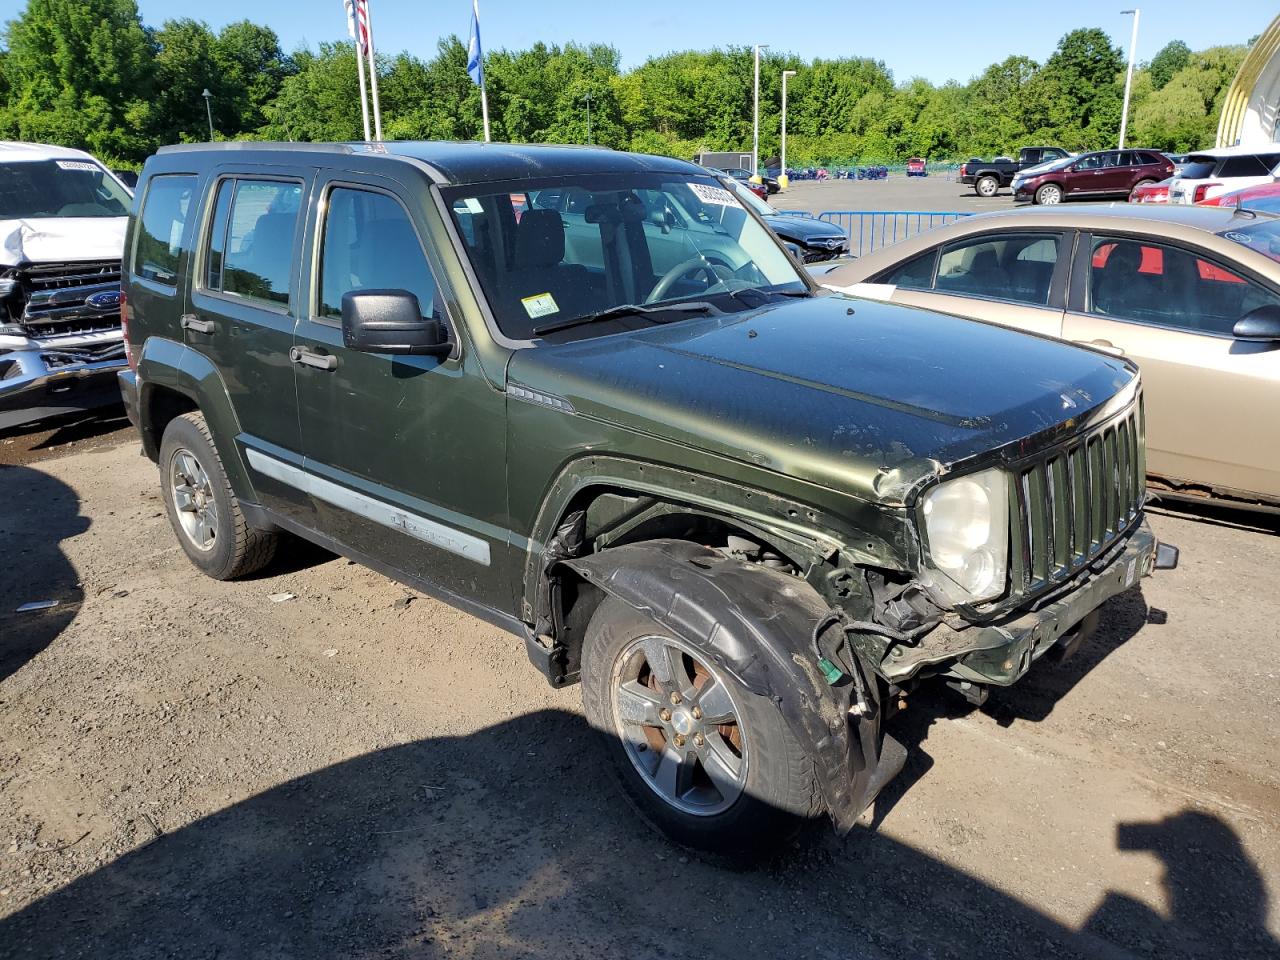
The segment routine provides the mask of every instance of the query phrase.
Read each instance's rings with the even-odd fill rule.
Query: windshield
[[[1231,229],[1220,232],[1221,236],[1264,255],[1280,263],[1280,218],[1260,218],[1255,222],[1234,225]]]
[[[503,334],[515,340],[527,340],[569,321],[635,305],[659,307],[629,316],[630,323],[670,322],[692,314],[662,307],[689,301],[706,302],[708,310],[731,312],[761,305],[763,295],[807,293],[808,287],[770,232],[746,212],[734,193],[710,176],[635,173],[589,175],[544,181],[464,186],[444,191],[470,259]],[[616,332],[618,327],[603,323],[572,327],[575,336]]]
[[[132,197],[105,169],[92,161],[63,159],[57,160],[0,163],[0,219],[24,219],[90,217],[122,217],[128,215]]]

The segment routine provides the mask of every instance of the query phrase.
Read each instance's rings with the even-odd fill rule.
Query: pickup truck
[[[973,186],[977,195],[988,198],[996,196],[1000,187],[1009,187],[1016,174],[1037,165],[1066,157],[1070,155],[1064,148],[1041,146],[1021,148],[1017,160],[998,158],[992,161],[968,161],[960,166],[960,182]]]

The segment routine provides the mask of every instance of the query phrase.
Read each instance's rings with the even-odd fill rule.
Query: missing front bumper
[[[1016,612],[1003,622],[954,629],[944,622],[911,647],[891,646],[881,664],[881,672],[889,681],[900,682],[927,670],[968,682],[1006,686],[1016,683],[1030,668],[1032,664],[1064,638],[1092,612],[1114,596],[1123,592],[1156,569],[1158,542],[1144,520],[1101,569],[1084,577],[1069,593],[1033,611]]]

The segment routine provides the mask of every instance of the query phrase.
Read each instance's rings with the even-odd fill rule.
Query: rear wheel
[[[248,575],[265,566],[274,557],[278,534],[249,527],[223,468],[202,414],[195,412],[175,418],[164,429],[160,450],[161,491],[169,518],[182,548],[194,565],[214,579],[226,580]]]
[[[1045,205],[1054,205],[1060,203],[1063,198],[1062,190],[1057,184],[1046,184],[1037,189],[1035,196],[1035,203]]]
[[[582,660],[584,708],[627,798],[649,823],[678,843],[743,859],[756,859],[790,839],[809,820],[818,816],[822,809],[813,764],[771,701],[748,692],[705,654],[645,614],[612,597],[598,608],[587,629]]]
[[[985,198],[995,197],[998,194],[999,184],[997,177],[986,175],[978,178],[975,184],[975,190],[978,195]]]

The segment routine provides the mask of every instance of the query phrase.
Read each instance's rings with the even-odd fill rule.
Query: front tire
[[[1036,204],[1045,205],[1055,205],[1061,203],[1063,198],[1062,188],[1055,184],[1046,184],[1037,189],[1034,199]]]
[[[978,178],[975,184],[975,190],[978,195],[984,198],[991,198],[997,195],[999,188],[999,182],[997,178],[993,176],[987,175]]]
[[[264,567],[274,557],[279,534],[253,528],[246,521],[215,448],[203,415],[195,411],[176,418],[165,427],[160,449],[161,492],[171,524],[184,551],[195,566],[214,579],[229,580],[248,575]]]
[[[819,816],[823,808],[812,761],[770,699],[751,694],[704,653],[645,614],[617,599],[607,598],[588,624],[582,657],[584,709],[627,799],[652,826],[678,844],[743,860],[760,859],[793,837],[805,823]]]

